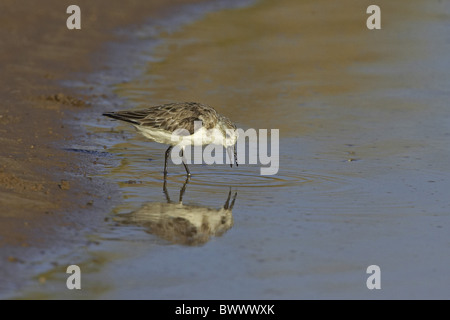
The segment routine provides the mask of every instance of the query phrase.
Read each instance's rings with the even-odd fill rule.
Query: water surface
[[[275,176],[260,176],[258,166],[241,164],[238,168],[221,165],[191,165],[193,176],[185,186],[184,167],[171,164],[165,191],[162,176],[165,147],[145,140],[128,125],[101,119],[86,124],[99,146],[104,145],[111,156],[98,161],[105,166],[104,177],[117,183],[122,191],[117,207],[108,215],[103,228],[88,235],[95,244],[71,258],[83,270],[83,291],[75,293],[60,288],[66,277],[58,267],[47,275],[46,291],[50,297],[184,299],[417,298],[449,298],[448,272],[450,240],[449,164],[450,114],[448,103],[450,83],[449,35],[450,7],[443,1],[382,3],[382,30],[370,31],[365,27],[367,1],[282,1],[259,1],[251,6],[214,12],[182,27],[162,34],[157,45],[142,54],[143,64],[137,77],[108,86],[120,99],[112,109],[136,108],[176,101],[198,101],[209,104],[244,128],[280,129],[280,170]],[[370,291],[366,286],[366,268],[373,264],[380,265],[382,273],[382,289]],[[229,195],[236,196],[233,210],[223,209]]]

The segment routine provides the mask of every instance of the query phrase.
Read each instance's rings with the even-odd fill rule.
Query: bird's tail
[[[104,116],[105,116],[118,120],[120,120],[134,124],[139,124],[139,122],[137,120],[130,117],[126,114],[118,112],[119,113],[113,112],[107,112],[102,114]]]

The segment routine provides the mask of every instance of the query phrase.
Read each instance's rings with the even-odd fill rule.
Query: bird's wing
[[[192,135],[199,127],[195,126],[195,121],[202,121],[202,126],[207,129],[211,129],[215,127],[219,116],[215,110],[211,107],[194,102],[184,102],[182,103],[172,103],[148,108],[134,111],[124,111],[105,113],[104,115],[113,118],[133,123],[141,126],[164,130],[172,132],[178,129],[182,129],[187,130]]]
[[[140,121],[140,125],[166,130],[172,132],[178,129],[182,129],[186,130],[191,134],[192,134],[201,127],[195,124],[196,121],[201,121],[204,128],[210,129],[215,126],[218,118],[218,114],[213,108],[197,103],[175,103],[151,108],[147,109],[148,112],[146,117]]]
[[[177,130],[185,130],[189,132],[189,134],[193,134],[196,130],[195,125],[195,121],[202,121],[196,117],[185,117],[181,119],[177,119],[162,117],[158,117],[156,118],[147,118],[142,121],[140,125],[145,127],[149,127],[157,129],[161,129],[166,131],[173,132]]]

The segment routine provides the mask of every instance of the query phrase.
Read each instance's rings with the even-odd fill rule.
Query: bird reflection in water
[[[152,202],[144,204],[141,208],[129,214],[127,222],[142,226],[146,228],[148,232],[172,243],[191,246],[203,245],[210,240],[212,236],[221,236],[233,226],[232,210],[237,196],[237,192],[232,196],[231,187],[225,203],[222,208],[219,209],[195,205],[184,205],[182,201],[189,179],[188,177],[184,183],[180,191],[179,198],[177,202],[172,201],[167,190],[167,181],[164,179],[163,189],[167,202]]]

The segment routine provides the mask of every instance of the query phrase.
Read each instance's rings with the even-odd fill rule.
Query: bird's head
[[[239,135],[235,124],[232,123],[228,118],[222,117],[220,123],[220,131],[222,132],[223,138],[222,144],[225,148],[236,145],[237,140]]]
[[[230,159],[231,168],[234,161],[238,167],[237,156],[236,144],[239,134],[235,124],[232,123],[228,118],[222,117],[220,124],[220,129],[223,135],[223,140],[222,144],[227,150],[228,155]]]

